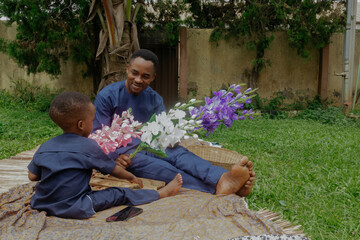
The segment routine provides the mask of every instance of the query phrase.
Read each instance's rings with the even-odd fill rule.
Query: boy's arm
[[[141,180],[131,173],[118,165],[116,165],[112,172],[109,174],[120,179],[125,179],[132,183],[136,183],[140,185],[140,188],[143,188],[143,184]]]
[[[28,172],[28,177],[30,181],[37,181],[41,179],[36,175],[29,171]]]

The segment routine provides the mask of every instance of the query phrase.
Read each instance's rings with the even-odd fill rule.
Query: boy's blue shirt
[[[105,174],[111,173],[117,164],[107,156],[94,140],[70,133],[65,133],[54,138],[42,144],[35,154],[32,160],[28,166],[29,171],[38,176],[40,179],[36,186],[36,191],[31,200],[31,206],[36,209],[45,210],[50,215],[62,216],[69,217],[73,216],[75,218],[80,215],[87,218],[95,214],[90,198],[87,195],[91,190],[89,183],[92,173],[92,169],[96,169]]]

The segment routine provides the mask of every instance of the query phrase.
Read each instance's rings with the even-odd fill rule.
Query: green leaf
[[[163,158],[168,157],[168,155],[162,151],[161,150],[157,150],[152,148],[147,144],[143,142],[140,144],[142,145],[142,149],[146,151],[150,152],[158,156]]]
[[[151,117],[149,121],[150,122],[154,122],[156,119],[156,113],[154,113]]]

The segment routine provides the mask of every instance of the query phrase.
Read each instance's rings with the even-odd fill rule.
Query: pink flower
[[[142,133],[140,129],[141,129],[141,123],[137,121],[134,121],[134,118],[129,110],[123,112],[121,118],[119,115],[115,114],[112,121],[111,126],[102,125],[102,129],[98,130],[91,134],[90,134],[89,138],[94,139],[103,150],[107,154],[114,151],[118,148],[122,146],[126,147],[132,140],[132,138],[140,138]]]

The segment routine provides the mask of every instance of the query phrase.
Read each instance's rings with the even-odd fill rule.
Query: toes
[[[252,170],[253,165],[254,164],[250,161],[247,162],[247,166],[250,170],[250,167]]]
[[[249,162],[247,157],[245,156],[244,156],[240,159],[239,164],[242,166],[247,166],[248,162]]]

